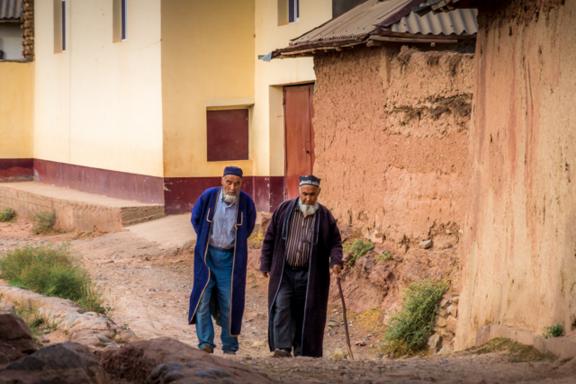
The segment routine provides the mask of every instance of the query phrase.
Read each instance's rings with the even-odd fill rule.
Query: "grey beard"
[[[319,207],[317,203],[313,205],[310,205],[304,204],[299,200],[298,204],[300,210],[304,216],[305,217],[315,214]]]
[[[238,198],[239,197],[235,194],[231,194],[223,193],[223,198],[224,202],[228,204],[232,204],[236,202]]]

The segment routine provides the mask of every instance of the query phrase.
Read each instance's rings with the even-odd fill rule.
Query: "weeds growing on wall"
[[[10,208],[6,208],[1,210],[0,211],[0,222],[8,222],[12,220],[16,217],[16,213],[14,209]]]
[[[33,217],[34,224],[32,230],[34,234],[43,234],[48,233],[52,231],[56,221],[56,216],[54,212],[39,212]]]
[[[544,335],[545,338],[560,337],[564,335],[565,334],[563,325],[558,323],[551,326],[545,328]]]
[[[83,309],[100,313],[105,312],[99,297],[92,287],[91,280],[85,271],[73,264],[68,251],[64,248],[53,248],[44,246],[20,248],[7,253],[0,261],[0,276],[16,286],[34,291],[43,295],[60,297],[74,301]]]
[[[389,357],[396,357],[414,354],[426,348],[428,339],[432,334],[434,329],[436,317],[440,301],[448,287],[446,283],[436,281],[424,280],[412,284],[408,286],[404,301],[403,307],[400,312],[393,316],[389,323],[384,336],[383,350]]]
[[[360,258],[364,256],[369,252],[374,249],[374,245],[371,241],[362,239],[357,239],[352,242],[344,244],[344,252],[348,254],[347,261],[348,265],[353,266],[355,265],[356,261]]]
[[[383,251],[383,252],[379,254],[376,256],[376,260],[380,262],[385,262],[390,261],[394,259],[393,254],[389,251]]]

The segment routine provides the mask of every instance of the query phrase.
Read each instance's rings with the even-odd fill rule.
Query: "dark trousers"
[[[308,270],[300,268],[294,269],[286,265],[274,307],[274,318],[273,322],[274,332],[274,348],[290,350],[294,347],[294,355],[301,355],[301,349],[302,330],[307,286]]]

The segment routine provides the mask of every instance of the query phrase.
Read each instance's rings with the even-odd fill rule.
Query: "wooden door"
[[[312,122],[312,106],[313,84],[304,84],[306,85],[290,86],[284,87],[285,142],[285,177],[284,188],[285,198],[293,198],[297,196],[298,192],[298,179],[300,175],[312,174],[314,159],[314,150]]]

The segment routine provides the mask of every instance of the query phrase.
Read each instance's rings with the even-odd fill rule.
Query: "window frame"
[[[53,15],[54,43],[54,53],[62,53],[67,51],[67,42],[66,38],[67,26],[67,0],[53,0]]]
[[[113,22],[113,42],[121,42],[127,39],[127,0],[113,0],[113,16],[112,14]]]

